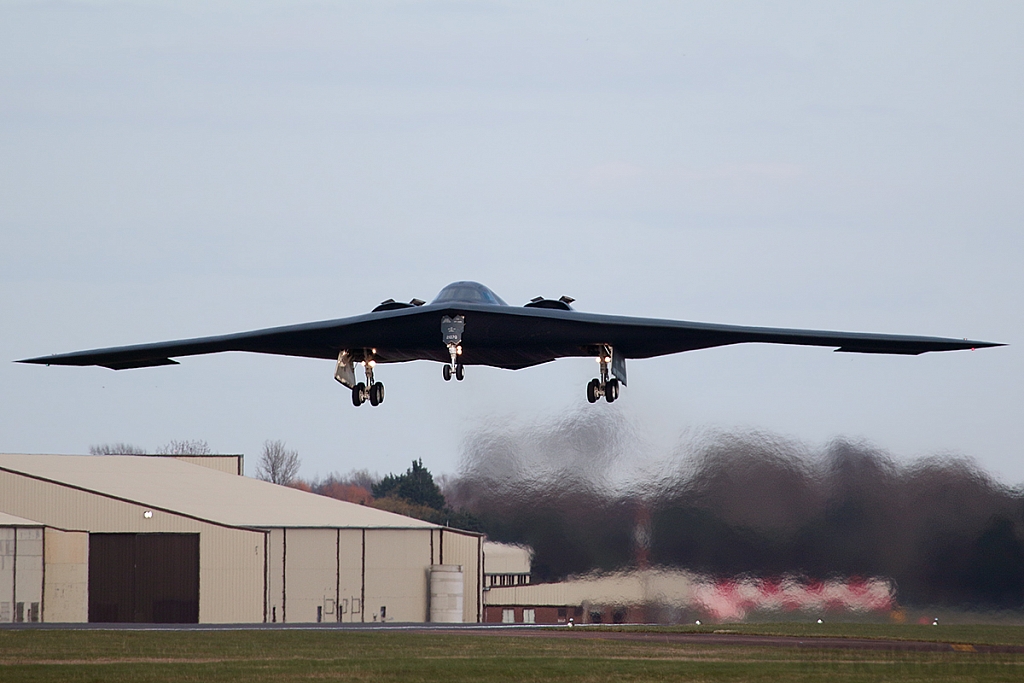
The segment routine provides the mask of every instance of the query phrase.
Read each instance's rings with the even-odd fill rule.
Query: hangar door
[[[89,540],[89,622],[198,623],[199,607],[199,535],[183,533],[91,533]]]

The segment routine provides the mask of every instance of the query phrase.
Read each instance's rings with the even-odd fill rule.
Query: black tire
[[[614,402],[618,398],[619,390],[619,381],[613,378],[606,383],[605,394],[606,401],[610,403]]]
[[[596,402],[599,398],[598,394],[599,382],[597,379],[592,379],[587,386],[587,397],[588,401],[592,404]]]
[[[363,402],[363,398],[362,394],[365,389],[365,384],[360,382],[355,385],[352,389],[352,401],[354,406],[359,407]]]
[[[442,373],[445,381],[450,381],[452,376],[452,370],[450,365],[444,364]]]
[[[377,405],[384,403],[385,393],[384,384],[379,382],[375,384],[376,389],[377,401]]]
[[[464,378],[464,365],[460,363],[456,365],[455,376],[458,381],[462,381]]]

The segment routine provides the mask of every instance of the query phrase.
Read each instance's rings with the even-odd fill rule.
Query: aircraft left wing
[[[366,314],[349,318],[257,330],[225,335],[98,349],[26,359],[16,362],[45,365],[100,366],[116,370],[177,364],[173,358],[233,351],[238,351],[312,358],[336,359],[340,350],[356,348],[416,347],[440,337],[434,325],[429,325],[420,308]]]

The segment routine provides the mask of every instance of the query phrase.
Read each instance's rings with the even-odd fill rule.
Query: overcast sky
[[[659,458],[704,430],[768,431],[819,448],[836,437],[869,441],[903,461],[936,454],[968,455],[1009,484],[1024,483],[1024,39],[1024,5],[1018,2],[695,3],[407,2],[8,2],[0,4],[0,452],[83,453],[93,444],[126,440],[153,450],[172,439],[206,439],[216,452],[245,453],[250,474],[264,439],[282,439],[301,453],[304,477],[357,468],[398,472],[419,456],[434,472],[456,472],[467,441],[480,429],[529,430],[596,410],[624,420],[645,442],[638,458]],[[836,354],[827,349],[746,345],[629,362],[629,384],[616,404],[587,405],[584,388],[597,369],[591,359],[570,359],[518,372],[469,367],[465,382],[444,383],[439,364],[423,362],[377,368],[388,394],[384,406],[354,408],[327,361],[230,354],[182,359],[181,366],[122,371],[16,365],[14,359],[92,348],[206,335],[361,314],[387,298],[430,300],[448,281],[481,280],[513,305],[537,296],[573,295],[577,310],[726,323],[965,337],[1009,343],[1010,348],[906,357]]]

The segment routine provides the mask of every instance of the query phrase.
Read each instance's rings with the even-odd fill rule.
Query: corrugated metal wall
[[[364,618],[363,606],[364,590],[363,578],[365,571],[363,548],[363,538],[366,532],[361,529],[338,529],[337,534],[338,560],[339,573],[337,586],[338,606],[337,620],[346,623],[362,622]]]
[[[452,563],[463,564],[466,600],[464,621],[475,622],[481,606],[480,543],[478,537],[450,530],[412,529],[323,529],[290,528],[268,530],[267,584],[268,588],[268,621],[295,623],[328,622],[426,622],[429,615],[429,567],[437,562],[444,548]]]
[[[428,603],[430,554],[430,530],[371,529],[366,531],[366,544],[365,621],[424,622],[428,620]]]
[[[480,621],[482,616],[482,537],[464,533],[451,529],[434,531],[440,550],[436,558],[437,564],[448,564],[463,565],[464,592],[464,623],[474,623]]]
[[[286,621],[286,607],[284,573],[285,568],[284,564],[285,534],[284,529],[271,529],[266,532],[266,555],[265,559],[266,571],[266,610],[265,621],[272,623],[282,622]]]
[[[335,605],[337,597],[337,545],[338,533],[336,529],[287,529],[286,585],[287,589],[287,618],[289,622],[336,621]]]
[[[88,618],[88,558],[89,536],[87,532],[66,532],[47,527],[44,531],[44,561],[43,620],[52,623],[69,623],[86,622]]]
[[[205,467],[235,475],[242,475],[244,470],[243,455],[206,455],[202,456],[192,455],[174,455],[172,456],[148,456],[151,457],[170,457],[174,459]]]
[[[43,586],[43,527],[1,527],[0,532],[0,622],[38,622],[42,620]]]

